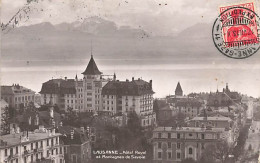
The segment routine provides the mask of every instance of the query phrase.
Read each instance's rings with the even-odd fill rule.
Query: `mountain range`
[[[139,27],[135,28],[128,26],[119,26],[112,21],[107,20],[97,17],[85,18],[82,22],[77,21],[70,23],[63,23],[55,25],[48,22],[26,26],[17,27],[6,31],[2,34],[2,67],[16,67],[25,66],[30,62],[31,66],[53,66],[76,65],[86,64],[90,57],[91,52],[103,65],[125,64],[138,65],[142,64],[146,65],[165,64],[220,64],[224,63],[233,64],[238,64],[242,61],[228,58],[223,55],[215,48],[211,35],[212,25],[199,23],[182,31],[174,36],[154,36],[152,32],[146,31]],[[260,59],[258,54],[248,58],[246,62],[255,63]],[[91,50],[91,43],[92,45],[92,53]]]

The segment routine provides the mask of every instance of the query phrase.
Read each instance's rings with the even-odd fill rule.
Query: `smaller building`
[[[213,117],[209,117],[205,116],[207,117],[194,117],[194,118],[190,120],[190,123],[189,121],[191,127],[199,127],[210,126],[214,128],[224,128],[228,130],[232,127],[232,120],[228,117],[221,116],[217,117],[219,116]]]
[[[30,102],[35,102],[35,92],[30,89],[24,87],[19,85],[20,84],[14,84],[11,86],[1,86],[1,99],[3,99],[8,103],[10,107],[17,109],[23,108],[27,106]]]
[[[229,106],[235,103],[240,103],[242,99],[241,95],[237,92],[233,91],[230,91],[230,90],[227,83],[226,86],[227,87],[222,89],[224,90],[221,92],[217,90],[215,93],[210,93],[208,97],[208,106]]]
[[[19,130],[15,133],[15,132],[8,135],[1,136],[0,141],[0,163],[11,162],[17,163],[40,162],[47,162],[64,163],[63,144],[59,142],[61,134],[55,132],[55,130],[47,130],[41,126],[39,129],[35,130],[35,132],[24,132],[20,133]]]
[[[58,129],[59,132],[64,136],[60,137],[64,144],[64,150],[65,162],[78,163],[84,163],[89,162],[89,161],[91,158],[91,143],[87,133],[84,127],[79,128],[75,128],[68,126],[60,126]]]
[[[199,160],[202,155],[203,151],[208,145],[216,143],[221,139],[221,134],[223,131],[223,129],[219,129],[207,127],[208,128],[192,127],[180,127],[176,128],[172,127],[157,127],[153,132],[153,159],[155,163],[161,163],[180,162],[185,159],[190,158],[195,160]]]
[[[202,102],[198,101],[200,100],[192,99],[183,99],[185,100],[181,100],[176,103],[175,106],[179,112],[184,114],[187,117],[191,118],[196,117],[199,113],[200,115],[201,110],[203,110],[204,106],[203,108]]]

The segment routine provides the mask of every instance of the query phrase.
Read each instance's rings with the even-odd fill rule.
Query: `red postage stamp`
[[[220,7],[220,16],[216,20],[214,24],[212,33],[214,42],[219,51],[225,55],[229,57],[239,59],[246,58],[254,54],[259,48],[259,40],[260,32],[259,23],[259,19],[258,15],[254,11],[254,3],[246,3],[242,4],[230,6]]]

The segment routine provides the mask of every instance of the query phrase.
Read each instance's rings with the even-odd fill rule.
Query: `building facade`
[[[83,73],[83,79],[79,79],[77,75],[76,75],[75,79],[67,79],[65,76],[65,79],[53,79],[43,83],[42,88],[40,92],[41,96],[41,104],[57,104],[62,110],[67,111],[71,109],[78,112],[84,112],[86,111],[91,112],[95,112],[102,111],[102,99],[101,95],[102,87],[111,79],[107,78],[107,79],[103,78],[102,74],[99,70],[92,56],[86,69]]]
[[[64,144],[64,154],[65,162],[74,163],[86,163],[90,161],[91,157],[91,142],[88,137],[87,133],[84,128],[85,127],[81,127],[81,129],[67,126],[61,126],[58,128],[59,132],[64,136],[61,136],[61,139]]]
[[[191,118],[195,117],[203,110],[203,106],[201,102],[195,99],[185,99],[181,100],[178,100],[180,101],[176,102],[175,106],[178,111],[179,109],[179,112],[184,114],[187,117]]]
[[[220,140],[220,136],[222,131],[217,129],[211,128],[184,127],[177,128],[169,127],[157,127],[153,132],[153,158],[154,162],[162,163],[179,162],[187,158],[191,158],[195,160],[199,160],[204,150],[208,145],[216,143]]]
[[[229,90],[228,84],[226,84],[226,88],[225,89],[224,87],[222,92],[219,92],[218,90],[214,93],[210,93],[207,102],[208,100],[208,106],[229,106],[235,103],[240,103],[242,99],[241,94],[240,96],[238,92],[233,92]]]
[[[35,92],[29,89],[19,85],[20,84],[14,84],[11,86],[1,86],[1,99],[3,99],[9,104],[9,108],[10,107],[17,109],[25,107],[31,102],[35,103]]]
[[[103,111],[105,111],[109,112],[113,115],[119,113],[127,113],[133,111],[135,111],[138,116],[140,117],[141,121],[141,125],[144,127],[154,125],[156,119],[156,115],[153,110],[153,95],[154,93],[152,89],[152,80],[149,81],[151,82],[147,82],[141,79],[135,80],[132,77],[132,81],[126,80],[127,81],[122,81],[116,80],[110,81],[104,86],[102,91]]]
[[[5,135],[0,138],[0,163],[22,163],[37,162],[41,162],[48,161],[52,163],[64,163],[64,151],[62,143],[60,143],[60,138],[61,134],[55,132],[54,130],[50,131],[43,128],[40,128],[33,133],[19,133],[19,131],[16,133],[12,133],[8,135]]]

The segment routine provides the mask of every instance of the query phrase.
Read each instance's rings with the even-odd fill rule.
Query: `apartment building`
[[[25,107],[31,102],[35,103],[35,92],[29,89],[19,85],[20,84],[14,84],[11,86],[1,86],[1,99],[3,99],[10,105],[8,106],[14,108],[18,109],[24,107]]]
[[[14,132],[8,135],[1,136],[0,141],[0,163],[24,163],[41,162],[48,161],[54,163],[64,163],[64,151],[62,143],[60,142],[60,138],[61,134],[55,132],[55,130],[47,130],[42,127],[32,132],[24,132],[20,133],[19,131]]]

